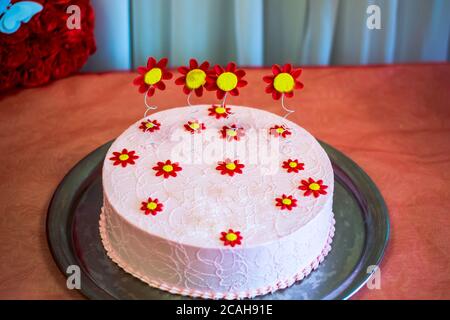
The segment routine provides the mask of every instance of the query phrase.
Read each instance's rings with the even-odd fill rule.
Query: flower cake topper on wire
[[[223,99],[222,104],[224,107],[226,97],[229,92],[233,96],[239,95],[239,89],[247,85],[247,81],[243,79],[246,73],[241,69],[237,69],[235,62],[229,62],[225,68],[219,65],[215,65],[212,71],[208,73],[208,77],[206,79],[206,83],[205,88],[210,91],[216,91],[216,95],[218,99]]]
[[[168,58],[163,58],[158,61],[153,57],[149,57],[146,66],[141,66],[137,68],[137,72],[140,73],[138,77],[134,79],[133,84],[139,86],[138,91],[141,93],[145,93],[144,98],[144,103],[147,109],[144,115],[145,118],[149,110],[154,110],[158,107],[154,106],[150,106],[147,102],[147,97],[152,97],[155,93],[156,89],[165,90],[166,86],[163,80],[168,80],[172,78],[172,73],[167,70]]]
[[[271,94],[274,100],[279,100],[281,97],[281,105],[283,109],[287,112],[284,118],[285,118],[295,111],[287,108],[284,103],[284,97],[291,98],[294,94],[294,90],[301,89],[305,86],[297,79],[301,74],[303,70],[299,68],[295,68],[290,64],[286,64],[281,67],[275,63],[272,67],[272,75],[268,75],[263,77],[264,82],[268,83],[267,87],[265,88],[265,92]]]
[[[175,80],[175,84],[179,85],[183,85],[183,92],[188,95],[188,103],[190,106],[190,96],[194,90],[196,97],[201,97],[203,94],[203,89],[206,83],[208,75],[210,72],[209,67],[210,65],[208,61],[205,61],[199,65],[196,59],[191,58],[189,62],[189,66],[182,66],[177,69],[181,74],[181,76]]]

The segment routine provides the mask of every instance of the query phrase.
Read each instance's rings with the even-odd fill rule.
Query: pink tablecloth
[[[373,179],[380,189],[388,205],[392,224],[391,240],[381,268],[382,277],[381,290],[371,290],[365,287],[353,298],[362,299],[450,298],[450,65],[436,65],[344,68],[306,68],[302,77],[306,86],[304,91],[288,102],[298,111],[290,117],[316,136],[344,152],[358,163]],[[24,90],[0,98],[0,146],[1,154],[0,177],[0,298],[41,298],[78,299],[83,297],[78,293],[65,288],[65,279],[54,264],[46,243],[45,228],[46,209],[56,186],[70,168],[80,159],[95,148],[118,135],[143,114],[142,97],[131,84],[134,75],[129,73],[111,73],[74,76],[41,88]],[[229,103],[253,106],[280,113],[280,106],[263,92],[262,75],[269,72],[263,69],[248,70],[249,86],[241,91],[241,96],[230,99]],[[185,104],[185,98],[180,88],[171,83],[166,91],[157,94],[154,100],[162,109]],[[209,94],[199,101],[213,101],[213,95]]]

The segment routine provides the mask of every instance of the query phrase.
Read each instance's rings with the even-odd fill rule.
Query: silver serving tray
[[[368,175],[355,163],[343,154],[327,144],[320,142],[332,161],[335,176],[334,211],[336,223],[336,230],[331,251],[319,268],[302,281],[286,289],[255,298],[260,299],[348,299],[366,283],[370,277],[369,266],[379,266],[389,239],[389,217],[385,203],[378,189]],[[168,293],[151,287],[125,272],[108,258],[100,240],[98,224],[102,198],[102,188],[101,173],[103,160],[112,142],[108,142],[89,154],[68,172],[56,190],[49,206],[47,218],[47,235],[50,249],[59,268],[66,276],[69,265],[79,265],[81,272],[81,293],[92,299],[190,299],[185,297]]]

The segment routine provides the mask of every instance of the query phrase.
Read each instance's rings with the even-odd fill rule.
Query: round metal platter
[[[389,217],[385,203],[378,189],[370,178],[357,164],[333,147],[321,142],[332,163],[335,176],[334,211],[336,223],[336,230],[331,251],[321,265],[305,279],[286,289],[255,298],[272,300],[277,299],[348,299],[368,281],[374,266],[378,266],[383,256],[389,237]],[[67,268],[72,265],[79,265],[81,273],[81,293],[92,299],[187,299],[191,298],[171,294],[151,287],[125,272],[108,258],[102,245],[99,233],[99,216],[102,203],[102,185],[101,176],[102,164],[108,149],[112,142],[108,142],[88,155],[69,171],[56,190],[49,206],[47,218],[47,237],[53,256],[61,271],[67,275]]]

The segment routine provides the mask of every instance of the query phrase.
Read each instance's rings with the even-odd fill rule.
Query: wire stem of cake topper
[[[146,108],[146,111],[144,113],[144,118],[146,118],[148,114],[148,112],[158,109],[156,105],[149,105],[147,100],[148,96],[148,93],[152,87],[149,87],[149,88],[145,94],[144,95],[144,104]]]
[[[225,106],[228,93],[229,92],[226,92],[222,100],[221,105],[223,108]]]
[[[192,106],[191,102],[190,101],[191,96],[192,94],[192,90],[187,96],[187,102],[188,106]]]
[[[286,114],[282,118],[286,120],[288,116],[295,112],[295,110],[288,109],[285,104],[284,100],[285,96],[284,92],[281,96],[281,104],[282,108],[286,111]]]

